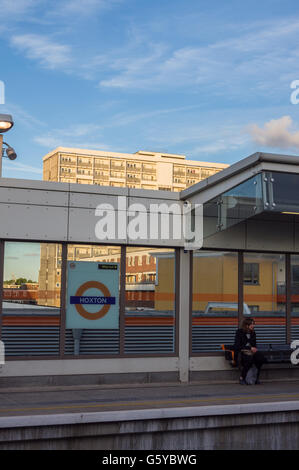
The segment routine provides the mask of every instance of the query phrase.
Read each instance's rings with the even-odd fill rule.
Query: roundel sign
[[[118,300],[119,282],[119,267],[117,263],[79,262],[68,262],[68,269],[67,309],[66,328],[118,328],[119,316]]]
[[[84,318],[91,320],[95,320],[103,317],[108,313],[111,304],[115,303],[115,298],[111,296],[109,289],[102,282],[96,281],[87,281],[80,286],[77,290],[74,296],[71,297],[71,303],[75,304],[75,307],[78,313]],[[103,295],[99,296],[91,296],[85,295],[86,291],[92,288],[97,289]],[[96,305],[101,305],[101,307],[98,311],[94,312],[90,312],[86,310],[85,305]]]

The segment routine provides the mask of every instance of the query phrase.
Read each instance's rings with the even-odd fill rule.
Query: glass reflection
[[[60,303],[60,295],[61,289],[60,280],[61,246],[53,244],[5,242],[4,264],[3,301],[3,320],[2,339],[5,344],[6,356],[50,356],[59,354]]]
[[[230,344],[233,342],[235,331],[238,325],[238,257],[236,253],[226,252],[208,252],[201,251],[193,253],[193,284],[192,307],[192,353],[220,351],[220,344]]]
[[[125,352],[139,354],[174,352],[175,310],[175,250],[167,249],[135,247],[127,247],[126,254],[126,282],[125,305]]]

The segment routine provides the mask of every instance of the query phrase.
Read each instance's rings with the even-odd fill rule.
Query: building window
[[[252,314],[253,313],[259,312],[259,305],[248,305],[249,308]]]
[[[259,263],[244,263],[244,284],[249,285],[255,285],[259,284]]]

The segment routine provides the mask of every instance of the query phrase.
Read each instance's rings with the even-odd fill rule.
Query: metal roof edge
[[[208,187],[217,184],[226,179],[227,179],[235,174],[240,172],[245,169],[256,164],[259,160],[260,153],[258,152],[237,162],[233,164],[227,168],[184,190],[180,194],[180,198],[184,200],[185,199],[197,193],[202,191]]]
[[[256,165],[261,162],[268,162],[290,164],[299,166],[299,156],[293,155],[275,154],[271,153],[257,152],[233,164],[227,168],[196,184],[180,192],[180,199],[183,200],[196,194],[233,176],[247,169]]]

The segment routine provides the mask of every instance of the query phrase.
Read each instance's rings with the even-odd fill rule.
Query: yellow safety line
[[[10,409],[0,409],[0,413],[13,412],[17,412],[45,410],[73,409],[96,408],[126,406],[145,406],[177,404],[186,404],[206,402],[231,401],[250,400],[255,399],[278,399],[281,401],[282,398],[286,399],[287,398],[299,398],[299,394],[279,394],[275,395],[267,395],[249,396],[233,397],[235,396],[227,397],[216,397],[212,398],[192,399],[178,400],[180,401],[173,400],[155,401],[137,402],[111,403],[70,405],[64,405],[45,407],[18,408]]]

